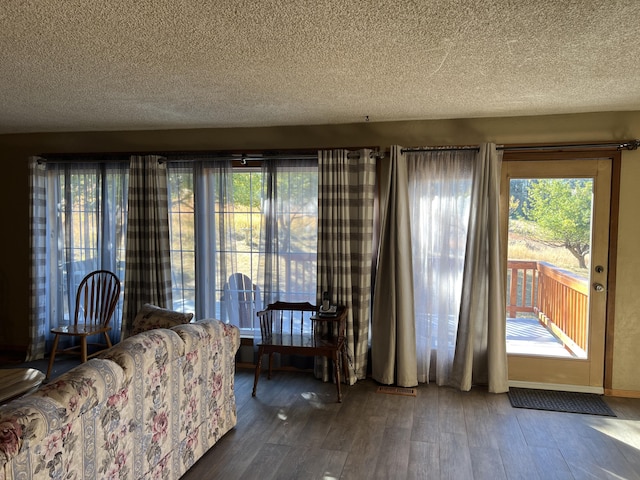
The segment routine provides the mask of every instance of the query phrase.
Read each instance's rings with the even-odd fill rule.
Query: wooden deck
[[[561,357],[586,358],[588,323],[589,287],[587,279],[542,261],[508,259],[507,280],[507,351],[511,354],[539,355]],[[547,327],[538,320],[543,320]]]
[[[535,355],[572,358],[576,358],[571,352],[564,347],[562,341],[556,337],[548,330],[534,317],[520,317],[516,318],[508,318],[506,324],[507,354]]]

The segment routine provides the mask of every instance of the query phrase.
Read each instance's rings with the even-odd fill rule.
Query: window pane
[[[125,252],[127,213],[126,209],[128,182],[128,164],[113,163],[109,164],[53,163],[48,165],[47,201],[50,221],[48,225],[50,242],[48,252],[51,269],[50,309],[52,326],[72,321],[76,292],[81,281],[89,272],[100,269],[112,270],[123,282],[125,271]],[[120,300],[112,321],[112,341],[118,341],[119,335],[122,302]]]
[[[244,275],[257,287],[258,296],[264,287],[260,276],[264,270],[264,251],[261,245],[261,231],[263,220],[263,204],[270,199],[262,198],[263,174],[259,168],[244,167],[233,170],[231,180],[232,200],[219,200],[218,195],[224,183],[224,174],[207,163],[202,169],[171,163],[169,170],[170,213],[174,308],[195,313],[196,293],[209,296],[207,306],[210,310],[208,315],[234,322],[230,317],[228,306],[224,305],[225,287],[229,285],[229,277],[236,273]],[[278,172],[278,203],[277,214],[279,248],[278,267],[281,273],[278,290],[287,294],[287,299],[294,301],[314,301],[316,285],[317,215],[317,167],[300,169],[294,167]],[[214,239],[205,246],[199,247],[194,235],[196,218],[202,218]],[[204,187],[200,188],[200,178],[194,178],[194,171],[203,176]],[[196,268],[208,270],[203,281],[201,271],[196,278]],[[227,218],[231,225],[227,232],[220,232],[227,226]],[[206,280],[210,285],[195,285]],[[255,305],[263,306],[260,297]],[[206,252],[198,252],[199,248],[207,248]],[[198,299],[197,305],[202,308],[203,303]],[[208,212],[195,211],[200,208]],[[202,242],[202,231],[198,241]],[[227,271],[231,264],[233,271]]]
[[[304,166],[299,162],[291,162],[290,164],[279,166],[277,177],[277,222],[279,242],[278,263],[278,284],[276,288],[280,301],[308,301],[315,304],[317,272],[317,223],[318,201],[317,195],[318,185],[317,166]]]
[[[196,263],[195,248],[195,229],[193,175],[190,169],[183,167],[177,167],[170,170],[168,176],[170,237],[171,248],[173,308],[180,311],[195,313],[195,267]]]

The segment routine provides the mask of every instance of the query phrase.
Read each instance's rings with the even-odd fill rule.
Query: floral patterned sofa
[[[239,329],[216,320],[202,320],[193,323],[151,330],[129,337],[101,355],[69,371],[33,393],[0,407],[0,479],[58,478],[63,479],[139,479],[144,478],[177,479],[228,431],[236,425],[236,408],[234,390],[235,355],[240,345]]]

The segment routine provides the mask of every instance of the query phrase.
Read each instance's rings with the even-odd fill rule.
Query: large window
[[[274,300],[315,302],[316,291],[317,211],[317,160],[302,159],[259,163],[241,167],[230,162],[214,160],[181,162],[170,161],[168,167],[173,303],[169,308],[194,313],[197,318],[217,318],[252,329],[256,309]],[[110,161],[101,162],[42,162],[36,170],[38,199],[34,222],[47,226],[37,236],[42,252],[37,275],[46,291],[37,301],[43,308],[39,310],[45,341],[51,328],[71,322],[76,289],[83,277],[92,270],[105,269],[115,272],[124,284],[126,280],[125,260],[129,161]],[[112,324],[113,342],[119,341],[122,313],[120,303]],[[239,305],[243,288],[250,307]]]
[[[51,163],[46,164],[46,237],[48,241],[46,261],[47,291],[45,299],[49,307],[46,311],[49,328],[62,326],[73,322],[73,313],[77,288],[85,275],[94,270],[103,269],[113,271],[122,281],[124,276],[128,163]],[[112,341],[119,341],[122,302],[120,300],[112,326]]]
[[[243,328],[252,329],[256,311],[266,303],[277,300],[315,302],[316,291],[317,239],[317,162],[291,161],[260,165],[241,166],[221,161],[169,162],[170,220],[172,264],[173,308],[194,312],[197,318],[215,317],[236,324]]]

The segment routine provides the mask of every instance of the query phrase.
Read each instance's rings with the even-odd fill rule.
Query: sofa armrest
[[[52,382],[41,387],[30,395],[20,398],[0,407],[0,468],[31,445],[37,443],[98,405],[106,401],[113,391],[121,388],[124,380],[123,370],[116,364],[110,361],[94,358],[63,374]]]

